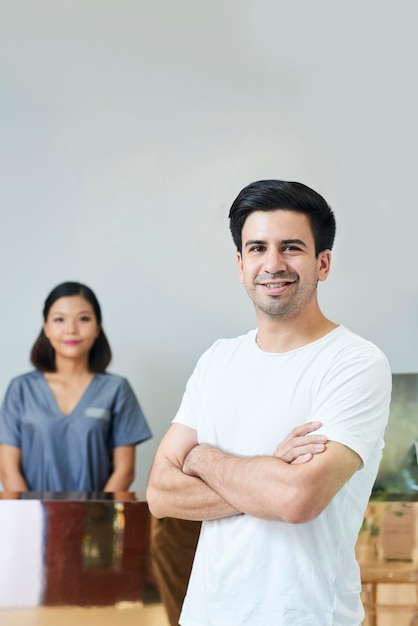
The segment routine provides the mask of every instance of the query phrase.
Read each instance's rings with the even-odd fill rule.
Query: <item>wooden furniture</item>
[[[3,587],[7,585],[10,593],[0,595],[0,608],[17,608],[16,601],[21,600],[20,606],[106,606],[125,604],[144,605],[146,593],[156,601],[158,596],[155,580],[152,576],[150,561],[150,514],[144,495],[135,493],[103,494],[62,493],[56,494],[7,494],[2,491],[1,504],[1,525],[9,531],[0,535],[0,551],[7,549],[9,553],[15,552],[15,558],[9,558],[9,571],[2,571]],[[23,542],[28,547],[24,550],[19,549]]]
[[[379,612],[388,612],[395,613],[408,611],[410,615],[409,625],[418,625],[418,603],[407,604],[399,603],[386,603],[379,604],[377,594],[378,585],[393,584],[414,584],[418,588],[418,563],[414,562],[377,561],[375,563],[370,562],[360,564],[361,568],[361,572],[363,593],[363,601],[367,617],[366,626],[377,626],[378,622],[377,617]]]
[[[362,595],[367,618],[365,624],[369,626],[377,626],[379,613],[388,612],[395,614],[400,612],[409,614],[409,626],[418,625],[418,553],[416,548],[417,524],[418,517],[417,512],[418,503],[392,502],[371,502],[366,512],[364,529],[360,533],[357,545],[357,556],[361,571]],[[407,584],[415,586],[414,600],[407,603],[397,602],[379,602],[379,596],[384,594],[384,585],[399,585]]]

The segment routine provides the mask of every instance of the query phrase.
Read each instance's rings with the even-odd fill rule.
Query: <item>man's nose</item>
[[[284,255],[279,250],[271,248],[266,254],[264,258],[264,264],[263,268],[267,273],[274,274],[283,271],[287,270],[287,261]]]

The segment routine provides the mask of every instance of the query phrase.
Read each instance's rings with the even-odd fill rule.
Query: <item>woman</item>
[[[31,361],[36,369],[11,381],[0,409],[0,476],[4,489],[8,491],[127,491],[134,478],[135,464],[135,446],[152,436],[139,404],[127,380],[105,371],[111,359],[111,350],[101,325],[101,310],[95,294],[85,285],[74,282],[65,282],[54,288],[45,301],[43,328],[31,351]]]

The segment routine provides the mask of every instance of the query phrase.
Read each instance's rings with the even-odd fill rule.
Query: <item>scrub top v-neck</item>
[[[0,409],[0,442],[20,448],[22,472],[31,491],[101,491],[113,469],[112,462],[113,449],[118,446],[139,444],[152,436],[138,401],[127,380],[114,374],[95,374],[74,409],[67,415],[62,412],[43,374],[37,370],[12,379]]]
[[[48,396],[48,390],[50,397],[50,404],[51,412],[64,417],[68,417],[74,414],[77,414],[82,406],[83,402],[88,401],[89,393],[91,388],[93,389],[92,393],[94,394],[94,389],[95,385],[93,384],[96,378],[97,374],[94,374],[92,378],[88,384],[75,405],[71,411],[66,414],[60,407],[52,389],[45,376],[45,374],[42,374],[42,380],[46,388],[45,395]]]

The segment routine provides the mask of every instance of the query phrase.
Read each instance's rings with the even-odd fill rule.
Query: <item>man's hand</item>
[[[323,452],[326,448],[327,437],[322,434],[310,434],[322,425],[320,422],[308,422],[300,426],[294,428],[291,432],[282,442],[278,444],[273,455],[290,464],[299,464],[308,462],[317,454]]]
[[[300,426],[295,427],[287,437],[282,442],[278,444],[273,455],[289,464],[301,464],[310,461],[315,455],[323,452],[328,438],[322,434],[310,434],[322,425],[320,422],[308,422]],[[198,444],[192,448],[186,456],[183,465],[182,472],[190,476],[200,476],[198,469],[202,461],[209,464],[212,462],[211,454],[216,456],[216,451],[213,447],[206,444]]]
[[[212,456],[214,456],[218,453],[218,449],[207,444],[198,444],[189,451],[184,460],[182,468],[183,473],[189,476],[193,476],[200,477],[198,469],[200,464],[203,462],[210,465],[212,462]]]

